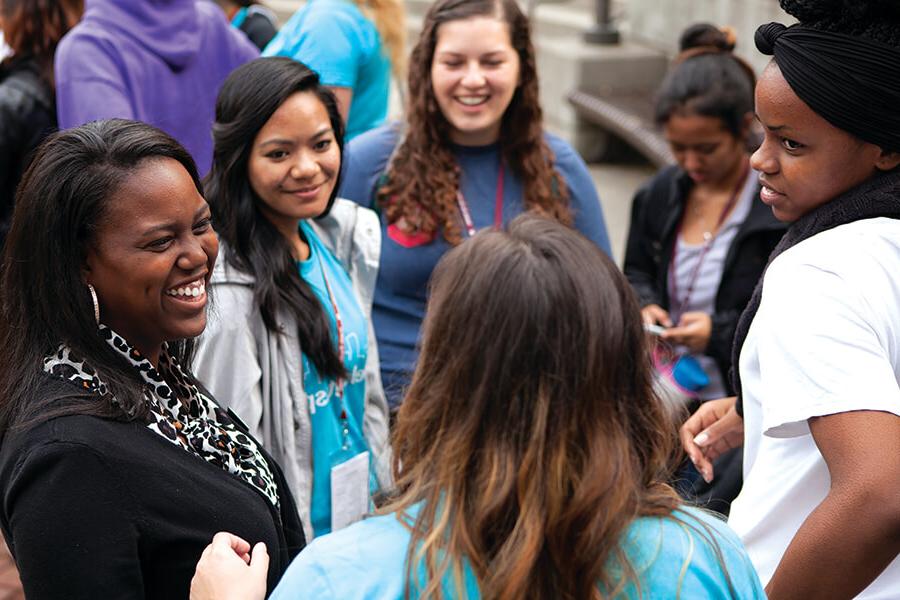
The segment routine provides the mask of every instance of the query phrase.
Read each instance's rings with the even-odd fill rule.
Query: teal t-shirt
[[[630,584],[619,597],[626,599],[666,599],[683,598],[763,600],[766,594],[740,540],[724,521],[694,508],[683,507],[671,517],[645,517],[634,520],[624,536],[627,555],[639,578],[639,588]],[[401,600],[405,596],[406,558],[410,537],[408,529],[398,521],[396,514],[368,518],[343,530],[316,540],[304,549],[289,567],[269,600],[337,599],[348,600]],[[471,600],[480,599],[477,582],[472,572],[465,572],[466,596]],[[455,590],[449,575],[444,585],[445,596],[451,598],[462,597]]]
[[[369,450],[363,431],[366,392],[365,371],[368,343],[368,329],[364,314],[356,298],[350,278],[340,263],[322,243],[308,224],[301,221],[300,226],[310,248],[309,259],[297,263],[300,275],[312,288],[328,316],[336,349],[337,345],[336,321],[329,286],[341,317],[344,335],[344,364],[350,378],[344,383],[343,399],[337,394],[337,385],[334,380],[321,378],[312,363],[303,355],[303,384],[307,399],[312,430],[313,478],[311,517],[315,537],[331,532],[331,497],[330,474],[332,466],[358,454]],[[377,481],[371,459],[369,469],[369,492],[377,491]],[[346,410],[348,430],[346,449],[341,417],[342,410]]]
[[[303,63],[318,73],[323,84],[328,86],[351,88],[352,96],[345,136],[348,140],[383,123],[387,115],[390,84],[390,61],[383,48],[381,38],[373,22],[366,17],[352,0],[311,0],[297,11],[265,48],[261,56],[286,56]]]

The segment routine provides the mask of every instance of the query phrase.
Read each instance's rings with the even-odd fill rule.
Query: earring
[[[94,288],[91,284],[87,284],[87,286],[91,296],[93,305],[95,321],[97,325],[100,325],[100,310],[98,298],[96,292]]]

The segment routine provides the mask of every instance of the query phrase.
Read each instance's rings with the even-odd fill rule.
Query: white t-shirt
[[[900,416],[900,220],[880,218],[859,221],[824,232],[794,246],[775,259],[766,272],[761,304],[750,329],[740,357],[745,426],[744,487],[731,508],[729,523],[742,539],[763,583],[767,584],[794,535],[811,512],[826,498],[831,480],[825,462],[810,433],[807,418],[860,410],[884,411]],[[900,598],[900,557],[857,597],[869,600]]]

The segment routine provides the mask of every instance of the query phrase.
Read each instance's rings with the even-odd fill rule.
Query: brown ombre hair
[[[456,199],[460,178],[459,168],[452,153],[449,135],[450,125],[439,108],[432,85],[431,70],[440,25],[448,22],[483,16],[499,19],[508,25],[511,45],[518,54],[520,66],[520,82],[502,118],[500,140],[503,160],[523,182],[525,206],[569,224],[571,220],[567,185],[554,166],[555,157],[544,138],[535,54],[531,39],[529,22],[515,0],[437,0],[425,16],[420,36],[413,50],[408,68],[409,112],[404,137],[391,162],[385,182],[376,193],[378,202],[385,212],[390,223],[403,222],[408,233],[419,232],[432,234],[440,230],[450,243],[457,244],[461,241]]]
[[[653,391],[650,359],[636,299],[629,285],[612,261],[590,241],[554,220],[527,213],[515,219],[506,231],[483,231],[448,253],[436,268],[418,365],[400,412],[393,441],[397,497],[382,510],[402,514],[421,501],[418,515],[410,522],[412,536],[407,562],[409,586],[418,585],[422,598],[443,598],[443,578],[451,573],[461,595],[464,564],[471,566],[484,599],[585,599],[612,596],[637,579],[619,542],[628,525],[639,516],[668,516],[678,504],[676,493],[666,485],[675,446],[675,425]],[[424,565],[426,577],[421,583],[417,570]]]

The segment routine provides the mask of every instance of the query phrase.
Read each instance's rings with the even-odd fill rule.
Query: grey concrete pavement
[[[624,251],[630,218],[631,201],[634,194],[641,185],[656,172],[652,165],[610,164],[599,163],[588,165],[600,198],[616,263],[621,266],[624,258]]]

